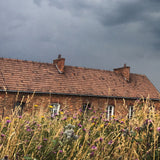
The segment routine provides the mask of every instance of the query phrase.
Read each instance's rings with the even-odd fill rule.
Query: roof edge
[[[20,93],[31,94],[35,93],[36,94],[43,94],[58,95],[73,96],[88,97],[93,97],[106,98],[110,98],[123,99],[136,100],[141,98],[139,97],[130,97],[114,96],[110,96],[96,95],[78,94],[62,93],[47,92],[33,91],[23,91],[9,90],[5,91],[5,90],[0,89],[0,92],[4,92],[15,93]],[[155,101],[160,101],[160,99],[156,98],[150,98],[150,100]],[[144,98],[145,101],[147,98]]]

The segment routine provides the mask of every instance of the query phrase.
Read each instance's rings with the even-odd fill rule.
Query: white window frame
[[[58,103],[53,103],[50,105],[54,108],[51,108],[51,116],[58,115],[59,115],[60,108],[60,104]]]
[[[133,116],[134,112],[133,108],[134,110],[134,107],[133,106],[129,106],[129,115],[128,116],[130,120]]]
[[[108,120],[111,119],[114,114],[114,106],[112,105],[108,105],[107,108],[107,115],[106,115]]]

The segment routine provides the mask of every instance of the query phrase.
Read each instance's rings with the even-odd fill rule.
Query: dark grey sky
[[[157,88],[160,92],[160,10],[160,0],[0,0],[0,57],[13,58],[37,61],[46,62],[52,62],[52,60],[56,58],[59,53],[66,59],[66,64],[69,65],[103,69],[110,70],[117,67],[121,67],[125,63],[131,67],[131,72],[141,74],[145,74]]]

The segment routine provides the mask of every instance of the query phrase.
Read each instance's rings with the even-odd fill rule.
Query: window
[[[133,106],[129,106],[129,113],[128,117],[130,120],[133,116],[133,112],[134,114],[133,110]]]
[[[14,106],[14,109],[17,115],[20,115],[18,116],[22,115],[23,110],[25,105],[25,103],[20,101],[17,101]]]
[[[51,116],[58,115],[59,115],[60,105],[59,103],[53,103],[50,105],[54,108],[51,108]]]
[[[83,110],[84,112],[89,110],[90,107],[91,109],[91,103],[83,103],[82,108],[83,106]]]
[[[106,114],[107,119],[111,119],[114,114],[114,106],[110,105],[107,107],[107,116]]]

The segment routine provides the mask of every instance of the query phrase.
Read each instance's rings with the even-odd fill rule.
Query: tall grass
[[[52,117],[48,108],[48,113],[38,114],[36,108],[39,106],[35,106],[32,113],[25,113],[21,116],[17,116],[16,111],[11,115],[2,119],[0,123],[0,132],[1,136],[0,141],[0,159],[7,158],[10,160],[32,159],[37,160],[53,160],[66,159],[81,160],[92,159],[97,160],[101,159],[120,160],[133,160],[137,159],[141,160],[146,159],[148,160],[153,159],[159,159],[160,155],[160,119],[159,112],[155,110],[148,100],[144,101],[136,101],[134,108],[134,116],[129,120],[127,115],[123,120],[113,116],[111,120],[106,120],[106,113],[102,113],[99,117],[91,110],[85,112],[81,112],[69,117],[62,110],[59,115]],[[69,138],[66,137],[66,130],[73,131]],[[69,129],[68,124],[72,124]],[[78,135],[77,139],[73,138]]]

